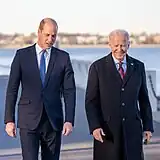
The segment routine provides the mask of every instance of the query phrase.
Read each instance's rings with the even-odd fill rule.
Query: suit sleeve
[[[74,127],[75,108],[76,96],[76,89],[75,84],[74,73],[71,63],[69,55],[68,54],[67,61],[65,68],[64,74],[63,89],[63,94],[65,106],[65,122],[71,122]]]
[[[20,83],[21,72],[20,67],[20,60],[19,53],[18,50],[15,56],[11,65],[11,67],[9,79],[7,89],[6,96],[5,107],[5,111],[4,122],[5,124],[9,122],[15,122],[15,108],[17,99],[18,91]]]
[[[143,131],[149,131],[153,132],[154,131],[153,126],[152,110],[151,107],[148,94],[147,86],[146,81],[146,77],[144,63],[142,66],[142,82],[139,94],[139,101],[140,111],[143,127]]]
[[[86,90],[85,103],[85,108],[88,122],[90,131],[91,135],[95,129],[100,128],[101,128],[100,121],[100,96],[99,89],[98,74],[95,66],[92,64],[89,70],[87,86]]]

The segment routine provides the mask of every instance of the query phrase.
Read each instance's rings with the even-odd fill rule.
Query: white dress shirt
[[[125,56],[122,62],[122,66],[124,71],[125,74],[127,70],[127,67],[126,56]],[[119,69],[119,60],[118,60],[112,55],[114,61],[116,66],[117,70]]]
[[[40,61],[43,50],[38,44],[35,45],[37,58],[38,64],[39,69],[40,67]],[[47,48],[49,49],[46,49],[45,59],[46,65],[46,73],[47,71],[47,70],[50,58],[51,52],[51,48]]]

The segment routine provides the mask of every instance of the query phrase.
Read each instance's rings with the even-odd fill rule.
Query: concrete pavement
[[[62,149],[61,156],[60,160],[92,160],[92,150],[93,152],[92,148],[88,147],[88,148],[75,149],[63,150]],[[150,145],[145,145],[144,148],[145,160],[160,160],[160,144],[148,144]],[[21,159],[21,154],[14,154],[12,155],[0,155],[0,160],[21,160],[22,158]]]

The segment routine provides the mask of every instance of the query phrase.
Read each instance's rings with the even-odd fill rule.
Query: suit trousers
[[[61,131],[55,131],[51,125],[49,121],[49,120],[44,107],[40,122],[38,126],[35,130],[30,130],[22,128],[20,128],[20,138],[21,142],[22,154],[23,160],[38,160],[39,150],[39,146],[41,146],[41,160],[59,160],[60,151],[61,141]]]

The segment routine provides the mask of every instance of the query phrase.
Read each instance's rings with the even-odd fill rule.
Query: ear
[[[39,30],[38,28],[38,34],[42,33],[41,32],[40,28]]]
[[[130,46],[131,42],[129,40],[128,43],[128,49]]]
[[[43,30],[39,28],[38,30],[38,34],[42,34],[42,32]]]

